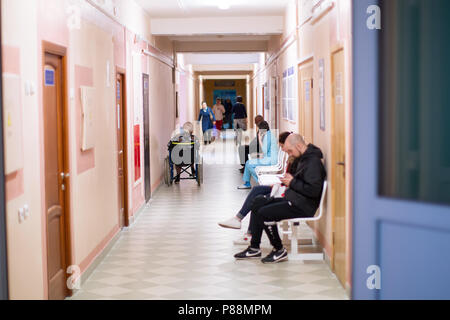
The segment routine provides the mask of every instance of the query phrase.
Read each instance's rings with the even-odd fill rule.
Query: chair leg
[[[293,223],[291,223],[291,245],[291,250],[292,254],[297,255],[299,254],[298,241],[298,226],[294,226],[296,225]]]
[[[289,256],[289,260],[294,261],[320,261],[324,260],[324,254],[322,253],[300,253],[299,249],[298,240],[298,232],[299,226],[297,226],[293,223],[290,222],[292,234],[291,235],[291,253]]]

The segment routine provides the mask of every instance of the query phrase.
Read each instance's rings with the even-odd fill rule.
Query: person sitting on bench
[[[288,255],[287,250],[283,247],[281,239],[278,232],[277,222],[284,220],[308,217],[312,217],[315,215],[320,203],[324,182],[326,178],[326,171],[322,162],[323,154],[319,148],[311,144],[307,145],[301,136],[297,134],[291,134],[286,141],[285,149],[289,155],[295,158],[292,167],[294,174],[287,173],[281,181],[287,188],[283,198],[273,198],[266,196],[257,196],[252,203],[252,211],[250,223],[250,228],[252,232],[252,236],[251,245],[244,251],[235,255],[236,260],[261,258],[262,254],[260,248],[261,240],[263,231],[265,231],[274,249],[269,255],[262,260],[263,263],[277,263],[288,259]]]
[[[256,156],[256,155],[262,153],[261,148],[258,137],[259,133],[257,133],[257,135],[255,139],[249,144],[245,145],[240,145],[239,148],[239,152],[240,162],[243,168],[239,169],[242,174],[243,174],[245,170],[245,165],[246,163],[249,159],[249,155],[251,154]],[[256,116],[254,121],[257,128],[263,121],[265,121],[263,116],[259,115],[257,116]]]
[[[258,138],[260,139],[260,143],[263,155],[260,158],[248,160],[245,166],[244,174],[243,178],[244,184],[238,187],[239,191],[240,190],[252,189],[251,182],[252,177],[258,182],[258,178],[255,171],[256,167],[276,165],[278,161],[278,153],[279,149],[277,139],[276,137],[270,129],[269,125],[265,120],[259,124]]]
[[[218,225],[224,228],[235,229],[241,229],[242,221],[251,211],[251,205],[253,201],[257,196],[261,195],[265,195],[269,196],[271,194],[272,188],[271,186],[256,186],[247,197],[241,209],[237,215],[223,222],[220,222]],[[282,150],[285,152],[285,144],[287,139],[291,133],[289,132],[283,132],[279,137],[279,144]],[[247,234],[244,235],[244,238],[251,238],[251,231],[252,230],[248,229]],[[291,166],[292,165],[288,164],[287,172],[292,174],[296,173],[291,170]]]

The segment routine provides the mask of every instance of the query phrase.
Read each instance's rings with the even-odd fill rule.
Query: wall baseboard
[[[149,202],[141,206],[141,207],[131,218],[130,216],[129,227],[124,228],[124,230],[126,230],[133,226],[136,221],[137,221],[140,216],[152,201],[151,199]]]
[[[103,250],[92,262],[86,270],[82,273],[80,281],[81,282],[81,286],[83,286],[95,270],[109,253],[111,250],[115,245],[120,237],[123,231],[119,231],[111,240],[108,244]],[[73,296],[75,296],[79,290],[74,289],[72,297]]]

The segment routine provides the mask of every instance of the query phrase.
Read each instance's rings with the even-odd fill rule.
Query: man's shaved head
[[[304,140],[301,135],[297,134],[290,134],[286,142],[294,146],[299,144],[303,145],[307,145],[306,144]]]
[[[302,136],[301,136],[297,134],[291,134],[287,139],[285,145],[285,149],[289,156],[292,156],[296,158],[300,157],[304,152],[306,149],[306,144]]]

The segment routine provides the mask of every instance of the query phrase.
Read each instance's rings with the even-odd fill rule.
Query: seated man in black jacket
[[[282,181],[283,184],[288,187],[283,198],[270,198],[266,196],[258,196],[253,202],[250,226],[252,233],[251,247],[242,252],[234,256],[239,260],[245,259],[260,258],[262,254],[260,248],[261,239],[263,230],[265,231],[274,249],[272,253],[262,260],[263,263],[275,263],[287,260],[288,256],[287,250],[283,247],[281,239],[278,232],[277,222],[288,219],[293,219],[314,216],[320,204],[324,182],[326,178],[326,172],[322,162],[323,155],[320,149],[311,144],[307,146],[302,137],[296,134],[291,134],[286,142],[285,149],[290,156],[295,158],[290,171],[296,174],[286,174]]]

